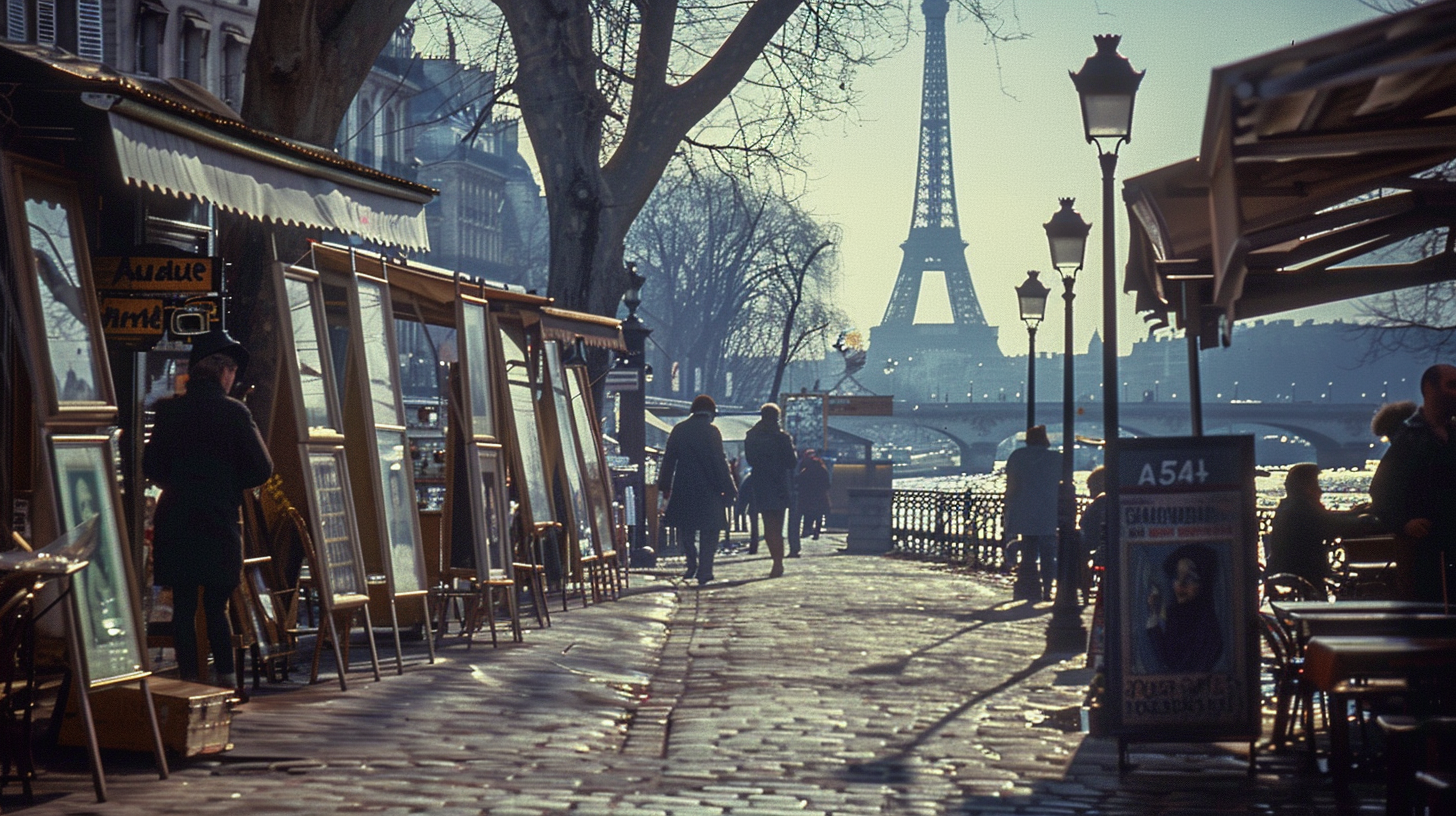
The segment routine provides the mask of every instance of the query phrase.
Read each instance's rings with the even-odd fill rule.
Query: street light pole
[[[1130,140],[1133,109],[1138,86],[1143,78],[1117,50],[1121,38],[1117,35],[1093,36],[1097,50],[1071,78],[1078,92],[1086,141],[1096,145],[1102,174],[1103,246],[1102,270],[1103,326],[1103,415],[1107,508],[1104,541],[1114,571],[1120,569],[1117,555],[1120,533],[1118,439],[1120,431],[1119,404],[1116,386],[1118,381],[1117,298],[1118,294],[1115,243],[1115,212],[1114,179],[1120,145]],[[1115,589],[1111,594],[1110,615],[1121,613]],[[1104,138],[1112,144],[1110,150],[1103,147]]]
[[[1058,547],[1057,588],[1052,615],[1046,633],[1048,648],[1055,651],[1082,650],[1087,634],[1081,619],[1081,608],[1077,601],[1077,586],[1080,582],[1081,570],[1078,565],[1085,560],[1076,530],[1076,513],[1074,471],[1075,437],[1074,422],[1073,309],[1075,279],[1084,262],[1086,240],[1091,228],[1072,208],[1075,199],[1061,198],[1060,208],[1044,226],[1048,239],[1053,267],[1061,273],[1065,314],[1062,419],[1062,467],[1058,506]]]
[[[1051,290],[1038,280],[1038,271],[1029,269],[1027,280],[1015,288],[1021,319],[1027,324],[1029,339],[1029,353],[1027,383],[1027,416],[1026,429],[1035,426],[1035,363],[1036,359],[1035,338],[1037,328],[1044,317],[1046,301]]]
[[[627,348],[620,365],[633,373],[633,382],[619,394],[621,413],[619,439],[622,453],[634,468],[629,480],[633,489],[634,513],[637,523],[631,526],[629,564],[651,566],[656,557],[647,555],[648,508],[646,498],[645,466],[646,462],[645,377],[645,344],[651,332],[636,314],[641,303],[640,290],[645,278],[637,272],[635,263],[627,262],[629,286],[622,299],[629,312],[622,325],[623,340]]]

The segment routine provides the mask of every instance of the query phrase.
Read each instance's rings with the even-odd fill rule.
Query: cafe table
[[[1337,788],[1343,790],[1348,783],[1351,761],[1348,729],[1343,714],[1349,700],[1363,690],[1351,680],[1399,679],[1414,683],[1430,680],[1456,673],[1456,636],[1426,637],[1368,635],[1364,636],[1315,636],[1307,642],[1304,652],[1305,675],[1314,689],[1328,694],[1330,705],[1330,771]]]

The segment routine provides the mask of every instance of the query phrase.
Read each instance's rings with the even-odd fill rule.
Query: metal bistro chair
[[[11,780],[20,782],[24,802],[29,805],[33,800],[32,786],[35,774],[32,752],[35,690],[33,604],[37,579],[32,573],[0,573],[0,792]]]
[[[1313,746],[1313,712],[1314,692],[1304,674],[1303,658],[1295,639],[1281,620],[1271,611],[1259,611],[1262,637],[1271,655],[1267,665],[1274,686],[1275,702],[1275,720],[1270,742],[1271,747],[1277,750],[1294,739],[1296,723],[1303,724],[1306,737]]]

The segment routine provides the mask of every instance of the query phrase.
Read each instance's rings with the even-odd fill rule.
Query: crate
[[[148,682],[156,711],[164,748],[184,758],[202,754],[219,753],[230,748],[231,701],[235,694],[234,690],[169,678],[151,677]],[[100,748],[150,753],[154,749],[139,682],[131,682],[98,690],[89,695]],[[63,721],[59,740],[63,745],[84,746],[86,739],[79,701],[73,690]]]

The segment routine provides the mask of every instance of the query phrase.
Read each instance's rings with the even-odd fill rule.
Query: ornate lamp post
[[[1144,74],[1134,70],[1127,59],[1116,52],[1121,38],[1117,35],[1094,36],[1097,52],[1085,61],[1080,71],[1070,74],[1079,96],[1086,141],[1096,145],[1102,172],[1103,256],[1103,424],[1106,441],[1104,452],[1107,482],[1107,517],[1106,544],[1115,565],[1119,528],[1119,478],[1117,464],[1119,425],[1119,404],[1117,392],[1117,278],[1115,244],[1114,176],[1120,145],[1130,140],[1134,100]]]
[[[641,288],[646,278],[637,272],[635,263],[625,263],[629,285],[621,300],[629,312],[622,326],[623,338],[627,349],[618,364],[632,373],[633,382],[621,391],[619,441],[622,453],[635,468],[629,480],[633,488],[633,501],[636,524],[631,527],[629,562],[635,566],[655,558],[646,554],[648,514],[645,490],[645,372],[645,343],[651,332],[636,314],[641,302]]]
[[[1036,330],[1044,318],[1046,303],[1050,290],[1038,280],[1038,271],[1030,270],[1026,281],[1019,286],[1015,287],[1021,319],[1027,325],[1029,338],[1029,356],[1027,382],[1027,429],[1035,425],[1035,363],[1036,359],[1035,340]]]
[[[1047,235],[1052,263],[1062,278],[1065,318],[1062,433],[1063,437],[1061,486],[1059,494],[1057,591],[1053,611],[1046,634],[1048,647],[1058,651],[1081,648],[1086,640],[1086,631],[1081,619],[1081,608],[1077,601],[1077,585],[1080,580],[1079,562],[1086,559],[1079,551],[1075,522],[1074,452],[1075,448],[1074,419],[1073,311],[1075,277],[1084,264],[1086,241],[1091,228],[1072,207],[1075,199],[1061,198],[1060,208],[1044,226]]]

